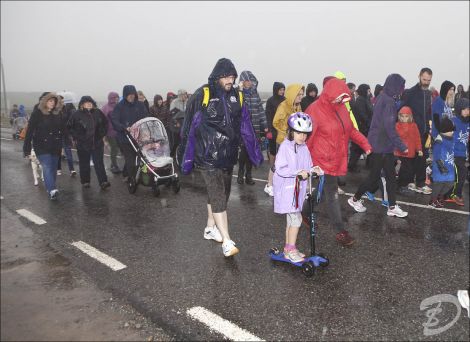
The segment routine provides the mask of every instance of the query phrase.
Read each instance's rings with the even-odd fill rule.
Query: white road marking
[[[397,200],[396,203],[411,206],[418,207],[422,208],[435,210],[448,212],[460,214],[465,215],[470,215],[468,212],[452,209],[442,208],[434,208],[427,205],[412,203],[400,201]],[[344,193],[345,196],[354,196],[354,194],[352,193]],[[382,201],[382,198],[375,198],[376,201]],[[368,198],[365,196],[361,197],[364,198]]]
[[[226,337],[231,340],[238,341],[264,341],[259,338],[245,330],[237,326],[229,321],[224,319],[208,310],[202,307],[194,307],[187,310],[187,314],[192,317],[192,318],[201,322],[208,326],[212,330],[217,331]]]
[[[396,201],[396,203],[411,206],[418,207],[426,209],[430,209],[435,210],[448,212],[460,214],[465,215],[470,215],[470,213],[464,211],[452,209],[442,208],[436,208],[430,207],[427,205],[420,204],[401,201]],[[267,184],[267,180],[261,179],[253,178],[253,180],[257,181],[266,182]],[[349,196],[353,196],[355,194],[349,193],[345,193],[341,195]],[[382,198],[375,198],[375,200],[380,201],[382,201]],[[236,178],[239,176],[235,175],[232,175],[232,177]],[[363,196],[363,198],[368,198],[365,196]]]
[[[5,140],[12,141],[13,139],[4,138],[0,138],[1,140]]]
[[[24,209],[19,209],[15,211],[20,215],[37,224],[40,225],[47,223],[47,222],[40,217],[36,215],[28,210]]]
[[[82,241],[72,242],[71,244],[86,254],[104,264],[112,269],[112,270],[117,271],[128,267],[117,260],[111,257]]]

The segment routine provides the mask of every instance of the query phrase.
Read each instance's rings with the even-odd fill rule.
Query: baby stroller
[[[128,190],[131,194],[136,192],[137,186],[139,184],[152,187],[153,192],[155,196],[159,196],[160,192],[158,185],[165,184],[172,187],[174,193],[178,193],[180,189],[179,179],[173,164],[173,159],[170,155],[169,139],[163,124],[159,119],[152,117],[148,117],[138,121],[131,126],[130,132],[126,131],[126,135],[131,145],[137,154],[136,159],[136,175],[129,175],[128,180]]]
[[[12,125],[12,135],[14,140],[18,140],[19,139],[23,140],[24,138],[24,134],[22,134],[22,131],[27,128],[28,120],[26,117],[18,117],[13,120]]]

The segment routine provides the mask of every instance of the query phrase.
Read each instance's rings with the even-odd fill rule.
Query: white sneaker
[[[462,307],[466,309],[468,313],[468,317],[470,318],[469,299],[469,295],[467,290],[458,290],[457,295],[459,301]]]
[[[408,185],[408,189],[414,191],[416,191],[416,185],[413,183],[409,183]]]
[[[56,189],[53,190],[52,189],[49,195],[51,196],[49,196],[51,200],[56,200],[58,196],[59,193],[60,192]]]
[[[338,188],[338,194],[342,195],[345,194],[345,191],[343,190],[339,187]]]
[[[349,205],[355,209],[356,211],[361,213],[366,211],[367,210],[365,206],[363,206],[363,200],[354,201],[352,196],[348,200]]]
[[[273,186],[269,186],[267,183],[264,188],[264,192],[270,196],[272,197],[274,196],[273,191]]]
[[[215,226],[211,227],[206,227],[204,230],[204,238],[208,240],[210,240],[211,239],[221,243],[223,240],[223,239],[217,227]]]
[[[237,254],[238,252],[239,254],[239,250],[235,245],[235,243],[231,240],[227,240],[226,242],[222,244],[223,253],[225,257],[229,257]]]
[[[432,194],[432,189],[428,186],[426,185],[421,188],[422,192],[422,193],[427,195]]]
[[[62,174],[61,170],[57,170],[57,175],[60,175],[58,176],[62,175]]]
[[[390,207],[389,207],[387,211],[387,215],[389,216],[393,216],[400,217],[400,218],[408,216],[408,212],[404,211],[396,204],[392,210]]]

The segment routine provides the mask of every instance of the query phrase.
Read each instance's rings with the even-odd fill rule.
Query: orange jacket
[[[394,152],[395,156],[410,158],[415,158],[418,151],[422,151],[422,148],[420,135],[416,122],[410,122],[406,123],[404,122],[396,122],[396,130],[401,139],[408,149],[408,153],[404,153],[396,149]]]

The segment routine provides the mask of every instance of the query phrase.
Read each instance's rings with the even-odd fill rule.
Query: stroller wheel
[[[309,261],[302,264],[302,271],[304,275],[308,277],[312,277],[314,275],[314,271],[315,271],[313,263]]]
[[[156,184],[152,186],[153,195],[156,197],[158,197],[160,194],[160,190],[159,188]]]
[[[137,186],[135,179],[132,177],[128,177],[128,183],[127,181],[128,190],[130,194],[134,194],[136,192]]]
[[[177,193],[180,191],[180,185],[179,180],[177,180],[173,182],[172,185],[173,192],[176,194]]]

